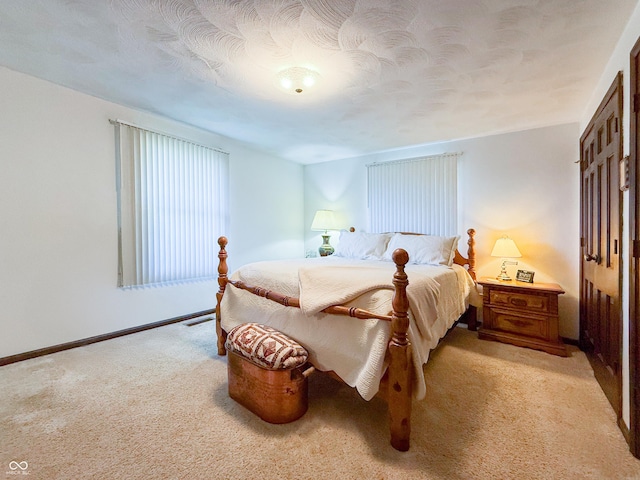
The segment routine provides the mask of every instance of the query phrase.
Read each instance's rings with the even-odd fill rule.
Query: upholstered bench
[[[308,405],[308,388],[307,377],[314,369],[307,364],[308,354],[306,349],[288,336],[271,327],[255,323],[244,323],[233,328],[228,333],[225,345],[228,353],[228,389],[230,397],[269,423],[280,424],[294,421],[306,413]]]

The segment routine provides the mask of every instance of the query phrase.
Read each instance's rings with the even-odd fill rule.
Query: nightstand
[[[559,322],[558,311],[558,295],[565,293],[559,285],[550,283],[527,283],[515,281],[499,281],[492,278],[484,277],[477,282],[483,286],[483,321],[479,331],[479,338],[498,341],[524,347],[542,350],[549,353],[562,356],[567,356],[566,347],[559,336],[558,327]]]

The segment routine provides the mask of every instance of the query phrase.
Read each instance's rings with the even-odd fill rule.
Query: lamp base
[[[507,265],[517,265],[517,262],[505,260],[502,261],[500,274],[495,278],[498,280],[508,282],[506,281],[511,281],[512,279],[508,274],[506,268]]]
[[[501,271],[501,273],[495,278],[498,280],[508,282],[506,281],[510,281],[513,279],[505,272],[507,271]]]
[[[329,244],[330,235],[322,235],[323,240],[323,244],[319,247],[319,252],[320,256],[328,256],[334,253],[335,249]]]

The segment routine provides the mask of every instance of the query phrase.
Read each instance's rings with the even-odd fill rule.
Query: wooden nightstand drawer
[[[519,309],[523,309],[540,312],[549,312],[549,297],[545,295],[536,295],[494,290],[490,290],[489,301],[491,305],[510,307],[515,307]]]
[[[511,312],[495,309],[492,311],[492,323],[493,329],[543,339],[549,339],[549,332],[548,323],[544,317],[538,318],[531,315],[525,317],[516,315]]]

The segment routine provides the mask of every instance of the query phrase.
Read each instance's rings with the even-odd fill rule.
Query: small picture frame
[[[535,272],[531,271],[521,270],[517,270],[516,276],[516,280],[521,282],[530,283],[534,283],[533,280]]]

